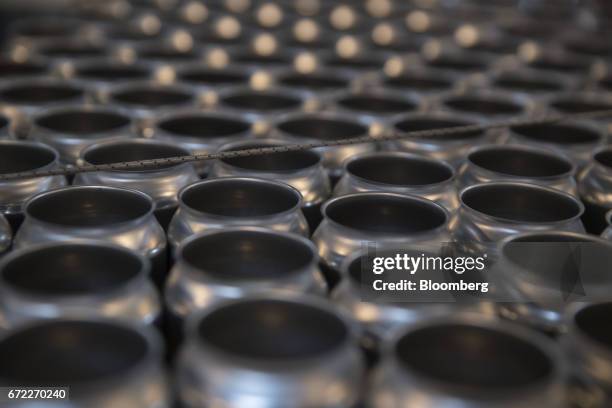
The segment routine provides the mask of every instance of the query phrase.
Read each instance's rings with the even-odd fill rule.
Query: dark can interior
[[[266,92],[246,91],[241,91],[221,98],[223,103],[233,108],[260,111],[275,111],[289,109],[296,109],[304,102],[298,97],[290,94]]]
[[[540,178],[560,176],[569,174],[573,168],[570,162],[557,155],[550,154],[543,151],[530,150],[508,146],[501,146],[482,149],[472,153],[468,156],[468,160],[475,165],[492,172],[519,177]]]
[[[66,84],[32,84],[30,85],[25,84],[7,88],[0,93],[0,99],[8,103],[12,103],[20,105],[35,104],[42,104],[54,102],[63,102],[72,100],[83,96],[83,90]]]
[[[447,107],[457,111],[485,115],[518,115],[524,113],[524,107],[518,103],[509,99],[505,99],[492,97],[464,96],[454,96],[444,100],[443,104]]]
[[[83,156],[84,160],[89,163],[97,165],[106,164],[117,162],[147,160],[159,159],[189,155],[188,151],[180,147],[174,145],[162,143],[144,143],[126,140],[125,141],[101,144],[87,150]],[[145,170],[158,169],[162,169],[175,166],[173,165],[158,165],[156,166],[148,166]],[[141,169],[123,169],[120,171],[141,171]]]
[[[193,96],[190,94],[177,89],[164,88],[135,88],[119,91],[112,94],[112,99],[118,102],[130,105],[140,105],[153,108],[157,107],[175,105],[186,104],[193,101]]]
[[[300,117],[288,120],[278,124],[278,129],[292,136],[306,138],[311,138],[321,140],[328,140],[345,139],[367,135],[368,128],[358,123],[342,119],[330,118],[311,116],[305,117]]]
[[[450,167],[440,162],[413,157],[405,157],[389,155],[385,156],[369,156],[360,158],[350,161],[347,165],[347,172],[355,176],[368,181],[399,186],[422,186],[440,183],[450,180],[453,176],[453,172]]]
[[[59,133],[63,133],[76,134],[82,137],[85,137],[105,132],[121,131],[131,123],[130,118],[119,113],[103,111],[89,110],[72,110],[48,114],[40,117],[36,121],[37,125]]]
[[[258,155],[228,158],[222,160],[223,162],[236,167],[249,170],[267,172],[288,172],[297,171],[314,166],[320,162],[320,156],[312,150],[305,150],[303,151],[291,151],[262,155]],[[239,146],[225,151],[275,147],[281,145],[265,144],[254,143],[244,143]]]
[[[158,128],[169,133],[182,136],[202,138],[212,138],[227,137],[240,134],[248,131],[251,127],[249,123],[238,119],[231,119],[220,117],[201,115],[194,115],[190,116],[181,116],[164,120],[158,123]]]
[[[40,145],[23,144],[17,143],[12,143],[0,144],[0,174],[14,173],[19,172],[39,169],[51,164],[56,160],[56,156],[51,149]]]
[[[596,143],[601,140],[601,135],[595,130],[585,127],[569,124],[540,124],[524,126],[512,127],[511,130],[521,136],[538,142],[547,143],[551,143],[563,145],[580,144],[589,144]]]

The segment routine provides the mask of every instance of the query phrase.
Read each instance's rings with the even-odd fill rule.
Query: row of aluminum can
[[[70,401],[40,405],[67,408],[354,408],[607,407],[612,399],[609,279],[612,234],[605,213],[612,208],[610,126],[609,120],[530,125],[427,138],[411,138],[138,169],[116,170],[0,181],[0,386],[70,386]],[[28,19],[12,25],[0,65],[0,172],[52,170],[64,165],[103,164],[393,134],[612,108],[605,3],[577,8],[573,2],[457,1],[367,1],[362,4],[312,1],[114,1],[81,7],[74,16]],[[490,254],[492,295],[460,302],[447,292],[416,294],[396,303],[365,298],[363,268],[370,262],[369,241],[380,251],[438,255],[451,243],[467,254]],[[564,264],[568,244],[583,243],[593,261],[585,268]],[[568,295],[584,290],[590,303],[560,299],[556,286],[579,274]],[[2,406],[30,408],[25,402],[0,400]],[[524,263],[524,243],[535,263]]]

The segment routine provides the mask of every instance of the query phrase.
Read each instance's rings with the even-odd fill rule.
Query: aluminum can
[[[73,182],[74,185],[101,185],[131,188],[146,193],[154,200],[156,215],[162,226],[166,227],[178,205],[178,191],[184,187],[200,179],[192,163],[184,163],[176,165],[151,167],[137,170],[121,170],[81,173],[77,174]],[[86,148],[81,154],[81,161],[86,164],[107,164],[115,162],[156,159],[189,155],[189,151],[170,143],[157,140],[143,139],[117,139],[93,144]]]
[[[154,202],[147,194],[124,188],[104,186],[72,186],[41,193],[29,199],[24,206],[25,219],[15,237],[14,244],[15,249],[25,248],[34,244],[48,242],[62,242],[82,239],[95,240],[117,244],[140,253],[150,258],[152,263],[152,277],[157,282],[163,281],[167,267],[166,262],[166,238],[163,230],[153,215]]]
[[[47,144],[58,151],[62,162],[68,164],[76,164],[81,153],[88,145],[119,137],[135,137],[137,133],[135,124],[128,115],[128,112],[109,107],[74,105],[67,105],[41,111],[32,116],[32,123],[27,138]]]
[[[584,206],[577,198],[559,190],[533,184],[503,181],[478,184],[464,189],[460,194],[460,208],[453,216],[451,223],[451,231],[455,240],[469,252],[486,253],[492,261],[497,255],[497,243],[508,236],[529,232],[545,232],[553,230],[584,233],[584,227],[580,218],[584,211]]]
[[[374,375],[373,388],[369,393],[370,406],[385,408],[447,407],[468,408],[492,407],[523,408],[538,406],[550,408],[565,406],[564,382],[567,369],[558,347],[549,339],[538,333],[526,330],[515,324],[487,321],[472,316],[431,319],[408,327],[385,345],[381,363]]]
[[[421,103],[419,96],[416,94],[410,94],[406,92],[397,92],[383,88],[379,89],[371,89],[355,91],[342,91],[330,97],[329,107],[340,111],[352,113],[366,119],[371,123],[379,123],[379,127],[385,119],[396,115],[414,111],[418,109]]]
[[[57,319],[27,323],[0,336],[0,349],[3,365],[0,375],[0,385],[4,387],[69,387],[69,398],[64,400],[56,400],[50,404],[64,408],[86,407],[91,408],[106,408],[110,406],[118,408],[171,408],[170,392],[161,363],[162,341],[153,329],[109,319]],[[6,408],[23,408],[32,407],[32,400],[16,399],[5,404]]]
[[[275,137],[295,143],[313,143],[368,136],[369,132],[369,122],[355,115],[336,112],[319,112],[317,113],[294,113],[281,117],[275,122],[271,134]],[[342,146],[335,146],[316,148],[323,158],[323,164],[331,178],[336,181],[341,176],[343,163],[348,158],[360,153],[375,151],[377,147],[375,143],[364,143]]]
[[[475,148],[469,152],[465,161],[459,170],[457,180],[460,189],[476,184],[495,181],[514,181],[536,184],[554,188],[576,196],[578,191],[575,179],[576,168],[568,158],[540,147],[526,145],[510,144],[508,145],[487,145]]]
[[[593,152],[591,159],[582,171],[578,174],[578,188],[580,197],[585,206],[585,211],[583,219],[586,228],[590,233],[599,234],[608,226],[606,214],[612,207],[612,195],[609,190],[612,185],[612,147],[601,147]]]
[[[149,260],[142,255],[117,245],[91,241],[87,242],[82,240],[71,242],[55,242],[36,245],[12,252],[2,259],[0,266],[0,313],[10,329],[28,321],[41,319],[106,317],[120,319],[139,324],[152,324],[159,318],[161,311],[160,299],[153,285],[149,280],[151,265]]]
[[[306,220],[301,210],[302,198],[299,191],[285,183],[253,177],[224,177],[197,182],[182,189],[179,193],[179,207],[168,228],[168,239],[173,248],[189,236],[208,230],[242,226],[259,226],[275,230],[295,233],[306,236],[309,232]]]
[[[328,267],[338,270],[346,256],[362,248],[368,243],[374,243],[378,245],[418,245],[422,250],[439,251],[442,244],[451,241],[448,229],[449,214],[445,208],[425,198],[394,193],[369,192],[346,195],[329,200],[322,207],[324,219],[312,236],[312,240],[318,248],[320,257]]]
[[[2,213],[10,223],[15,232],[23,220],[23,205],[27,199],[39,193],[67,185],[67,179],[63,176],[48,176],[0,181],[0,208]],[[0,155],[3,166],[2,173],[9,173],[36,170],[50,170],[59,167],[59,155],[56,150],[42,143],[29,141],[5,140],[0,140]]]
[[[353,325],[322,299],[294,297],[251,297],[219,304],[190,321],[188,341],[181,350],[178,365],[178,389],[181,403],[187,408],[208,406],[212,403],[219,403],[228,408],[241,408],[254,397],[261,408],[278,408],[317,407],[325,408],[354,406],[358,400],[364,373],[364,365],[355,338]]]

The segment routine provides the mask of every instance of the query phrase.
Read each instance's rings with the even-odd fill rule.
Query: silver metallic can
[[[318,248],[320,257],[328,267],[338,270],[346,256],[362,248],[366,243],[373,243],[384,246],[418,245],[422,250],[439,251],[444,243],[450,242],[450,235],[448,231],[449,214],[445,208],[427,199],[395,193],[370,192],[346,195],[327,201],[322,208],[324,219],[312,236],[312,240]]]
[[[582,171],[578,174],[578,188],[580,196],[585,205],[585,213],[582,219],[588,232],[599,234],[607,227],[606,213],[612,209],[612,194],[610,190],[612,186],[612,147],[601,147],[593,152],[591,159]]]
[[[227,158],[213,162],[210,173],[210,178],[231,176],[250,177],[257,177],[281,181],[290,185],[300,191],[303,199],[302,211],[309,222],[310,227],[313,231],[321,220],[320,206],[332,194],[328,176],[323,167],[321,155],[314,151],[295,151],[291,152],[276,153],[269,155],[259,155],[244,157]],[[220,152],[255,148],[281,146],[288,143],[279,139],[263,138],[231,143],[221,146]]]
[[[423,156],[400,152],[375,152],[354,156],[346,161],[344,173],[334,188],[334,197],[361,192],[392,192],[404,194],[416,195],[436,202],[450,211],[457,209],[459,204],[457,191],[455,185],[455,172],[452,166],[440,160],[433,159]]]
[[[28,141],[0,140],[0,161],[2,165],[2,173],[10,173],[35,170],[50,170],[59,167],[59,155],[56,150],[42,143]],[[23,219],[23,205],[26,200],[35,195],[42,192],[67,185],[67,179],[63,176],[49,176],[43,177],[8,180],[0,182],[0,211],[7,218],[15,232]]]
[[[576,165],[580,167],[584,166],[591,156],[592,151],[606,142],[606,135],[599,127],[587,122],[572,122],[568,123],[561,123],[541,124],[511,127],[508,131],[510,142],[528,144],[555,151],[570,158]]]
[[[143,193],[131,189],[103,186],[74,186],[57,189],[39,194],[29,199],[25,205],[25,219],[15,237],[14,243],[15,249],[24,248],[37,243],[50,242],[61,242],[84,239],[114,243],[136,251],[150,258],[153,266],[152,274],[156,282],[162,281],[166,271],[166,238],[163,230],[153,215],[154,207],[153,199]]]
[[[437,407],[478,408],[527,408],[536,406],[550,408],[565,406],[564,384],[566,369],[559,349],[550,339],[512,324],[488,321],[472,316],[440,318],[410,326],[385,345],[381,363],[374,375],[373,388],[369,394],[369,404],[378,408],[432,408]]]
[[[41,111],[32,117],[28,138],[47,144],[59,152],[61,161],[68,164],[76,164],[82,150],[91,144],[119,137],[133,137],[137,135],[135,125],[125,111],[120,110],[109,107],[74,105],[69,105]]]
[[[576,198],[559,190],[533,184],[514,182],[489,182],[468,187],[460,193],[460,208],[453,216],[451,223],[451,231],[455,240],[469,252],[486,252],[491,260],[497,255],[497,243],[506,237],[525,232],[545,232],[554,230],[584,233],[584,227],[580,219],[584,211],[584,205]]]
[[[576,296],[582,296],[590,301],[604,301],[610,299],[609,290],[606,280],[609,272],[607,266],[612,260],[612,243],[596,236],[578,233],[557,231],[525,233],[511,236],[500,242],[499,259],[490,272],[498,277],[501,285],[499,308],[500,315],[509,320],[513,320],[544,332],[556,334],[563,333],[567,327],[563,317],[568,307],[572,304]]]
[[[570,92],[554,95],[547,101],[545,109],[554,113],[567,114],[575,114],[584,113],[592,111],[604,110],[608,110],[612,109],[612,95],[606,92]],[[598,118],[595,122],[602,126],[607,133],[608,138],[607,143],[612,136],[612,117],[605,117],[603,118]]]
[[[488,144],[495,141],[495,136],[482,130],[454,135],[447,135],[417,138],[406,136],[391,142],[385,143],[385,150],[399,150],[422,155],[432,158],[445,161],[456,167],[462,163],[468,151],[475,146]],[[409,132],[439,129],[461,126],[468,126],[482,124],[482,120],[477,120],[469,116],[445,113],[430,113],[425,113],[401,115],[393,119],[391,130],[399,136]]]
[[[107,94],[102,97],[104,103],[120,107],[128,111],[131,117],[137,121],[141,130],[146,137],[152,135],[152,124],[158,116],[169,109],[193,107],[197,104],[196,95],[189,87],[177,84],[167,85],[154,82],[132,82],[134,83],[119,84],[109,89]]]
[[[531,183],[555,188],[573,195],[577,195],[577,187],[575,179],[576,168],[569,159],[562,155],[539,147],[524,145],[511,145],[488,145],[475,148],[469,152],[465,161],[459,170],[457,179],[460,189],[476,184],[494,181],[513,181]]]
[[[259,226],[278,231],[290,232],[307,236],[309,232],[308,225],[301,210],[302,198],[298,190],[284,183],[253,177],[224,177],[197,182],[182,189],[179,193],[179,207],[169,226],[167,238],[174,249],[188,236],[208,230],[241,226]]]
[[[155,122],[152,137],[165,142],[177,144],[193,154],[215,153],[221,145],[228,143],[252,138],[252,123],[243,117],[219,112],[203,112],[199,110],[184,110],[172,111],[159,117]],[[195,162],[196,167],[200,173],[206,173],[210,166],[208,161]]]
[[[15,251],[3,258],[0,264],[0,312],[9,329],[30,320],[61,318],[75,318],[106,317],[126,320],[133,323],[152,324],[158,319],[161,311],[160,299],[149,278],[151,266],[149,260],[144,256],[120,246],[98,242],[79,241],[55,242],[37,245]]]
[[[29,124],[30,117],[39,112],[56,106],[62,104],[77,103],[79,104],[85,102],[87,98],[86,92],[82,84],[72,81],[64,80],[56,78],[44,77],[38,78],[25,78],[14,80],[6,81],[0,85],[0,111],[11,118],[14,122],[15,127],[18,135],[26,135]]]
[[[178,365],[178,390],[181,402],[187,408],[193,408],[220,404],[228,408],[241,408],[253,404],[268,408],[317,407],[321,408],[350,407],[357,403],[364,373],[364,365],[354,335],[355,328],[322,299],[302,297],[277,297],[253,297],[221,303],[190,322],[188,340],[181,352]]]
[[[170,392],[162,366],[161,358],[163,346],[161,340],[151,328],[113,320],[92,318],[87,320],[73,319],[62,319],[42,321],[26,324],[8,332],[0,337],[0,353],[3,363],[0,372],[0,387],[69,387],[68,398],[51,403],[45,402],[36,404],[73,408],[77,407],[104,408],[111,406],[119,408],[171,408]],[[7,403],[7,408],[23,408],[32,407],[32,400],[16,399]]]
[[[585,302],[577,303],[566,312],[567,333],[561,337],[561,343],[572,365],[572,373],[579,384],[589,392],[593,407],[607,407],[612,401],[612,378],[611,374],[612,360],[610,356],[610,344],[609,327],[607,323],[612,307],[612,303],[608,301],[592,303]]]
[[[123,170],[80,173],[76,175],[73,184],[78,185],[102,185],[131,188],[148,194],[155,203],[155,211],[161,226],[167,226],[178,204],[178,191],[184,187],[200,179],[192,162],[177,165],[152,167],[136,170]],[[124,161],[147,160],[189,155],[190,152],[174,144],[158,140],[142,139],[119,139],[115,139],[93,144],[81,152],[81,161],[86,164],[98,165]]]
[[[296,143],[313,143],[368,136],[369,132],[369,122],[355,115],[330,112],[320,112],[318,113],[295,113],[281,117],[275,122],[272,133],[275,137]],[[337,179],[341,176],[343,163],[347,158],[360,153],[375,151],[377,147],[375,143],[364,143],[342,146],[335,146],[316,148],[323,158],[323,164],[332,179]]]
[[[309,293],[323,295],[327,289],[318,266],[317,250],[310,241],[295,234],[274,231],[257,227],[241,227],[206,232],[189,237],[180,244],[175,253],[176,261],[170,273],[165,290],[165,300],[171,314],[182,320],[198,311],[208,309],[220,300],[242,298],[251,294],[263,293],[267,294],[280,293]]]

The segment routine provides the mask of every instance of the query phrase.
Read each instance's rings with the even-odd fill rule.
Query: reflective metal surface
[[[80,318],[105,317],[121,319],[134,323],[150,324],[155,322],[161,314],[160,300],[150,279],[151,268],[150,261],[142,255],[119,246],[98,242],[81,241],[58,242],[36,245],[12,252],[9,256],[3,258],[0,267],[0,313],[5,324],[11,328],[31,320],[62,318]]]
[[[0,338],[0,353],[3,363],[0,372],[0,384],[4,387],[34,386],[53,387],[60,383],[70,388],[69,407],[106,408],[110,406],[142,408],[167,408],[171,406],[170,393],[161,364],[162,343],[157,334],[151,329],[119,322],[115,320],[97,319],[80,320],[74,319],[63,319],[31,323],[4,334]],[[31,400],[17,399],[7,403],[7,408],[24,408],[33,406]],[[30,367],[39,367],[35,371]]]
[[[524,145],[514,145],[487,145],[475,148],[468,154],[466,160],[459,170],[457,180],[461,189],[475,184],[496,181],[512,181],[536,184],[551,187],[573,195],[577,195],[577,186],[574,177],[576,172],[575,167],[568,158],[541,148]]]
[[[585,205],[585,212],[583,220],[588,231],[595,234],[601,233],[608,225],[606,217],[606,213],[612,208],[612,195],[610,189],[612,185],[612,148],[608,147],[603,147],[594,151],[589,162],[584,169],[578,176],[579,194]]]
[[[228,299],[242,298],[251,294],[298,293],[325,294],[326,287],[318,265],[318,257],[315,246],[306,239],[293,234],[273,231],[257,227],[242,227],[210,231],[194,235],[183,241],[176,250],[175,256],[176,260],[165,287],[165,297],[168,308],[173,315],[182,319],[198,311],[208,309],[221,300]]]
[[[198,318],[192,320],[188,330],[190,340],[183,347],[179,360],[178,385],[180,399],[185,407],[202,407],[217,401],[227,407],[243,408],[246,401],[256,401],[259,406],[269,408],[287,408],[313,406],[324,408],[353,406],[358,400],[364,368],[354,335],[354,329],[349,322],[339,315],[324,301],[311,298],[295,297],[291,298],[271,297],[265,298],[250,298],[225,303],[209,310]],[[233,381],[227,381],[229,375]]]
[[[298,190],[284,183],[259,178],[243,177],[224,177],[197,182],[181,190],[179,194],[179,207],[169,226],[168,233],[168,241],[175,248],[188,236],[208,230],[241,226],[259,226],[279,231],[291,232],[307,236],[309,232],[307,223],[301,210],[302,198]]]
[[[449,214],[442,206],[424,198],[393,193],[356,193],[335,198],[326,202],[322,208],[324,219],[313,234],[312,239],[317,247],[322,260],[331,268],[338,269],[346,256],[362,248],[368,243],[373,242],[379,245],[392,245],[396,246],[418,244],[422,250],[439,251],[442,244],[450,241],[450,235],[448,231]]]

